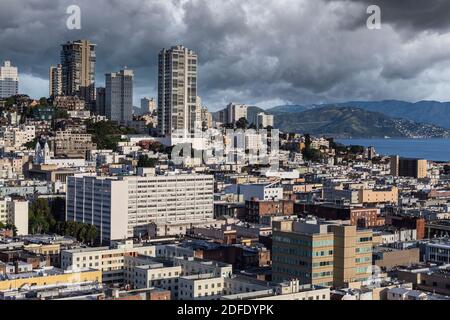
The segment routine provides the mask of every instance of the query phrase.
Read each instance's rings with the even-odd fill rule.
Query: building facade
[[[153,114],[157,109],[157,104],[154,98],[151,98],[145,97],[141,99],[141,113],[144,114],[148,113]]]
[[[92,105],[95,100],[95,70],[96,56],[95,49],[96,45],[87,40],[76,40],[78,41],[68,42],[62,45],[61,55],[62,77],[62,95],[76,95],[85,100],[86,104],[92,107]]]
[[[120,239],[147,234],[149,224],[195,222],[213,219],[213,175],[183,175],[128,176],[115,179],[100,177],[69,177],[67,181],[66,212],[66,220],[82,222],[95,225],[99,230],[101,239],[105,241]]]
[[[367,280],[371,276],[372,254],[372,231],[367,229],[359,230],[356,226],[312,221],[281,221],[274,223],[272,254],[273,258],[273,272],[272,276],[274,281],[281,281],[297,279],[303,284],[309,284],[323,286],[344,286],[349,283]]]
[[[158,67],[158,122],[159,132],[161,135],[170,136],[174,130],[189,132],[193,130],[192,124],[196,122],[197,108],[197,56],[195,52],[183,46],[179,45],[170,48],[161,50],[159,54]]]
[[[12,66],[11,61],[4,61],[3,65],[0,66],[0,98],[7,98],[18,94],[19,78],[18,71],[17,67]]]
[[[411,177],[420,179],[427,177],[427,166],[428,168],[427,160],[423,159],[402,158],[398,156],[391,156],[390,163],[391,175],[396,176]]]
[[[50,97],[54,97],[62,95],[62,66],[63,65],[59,64],[56,66],[51,66],[49,72],[49,95]]]
[[[105,115],[110,120],[122,124],[126,124],[132,121],[133,103],[133,79],[134,75],[132,70],[125,69],[115,73],[107,73],[105,81],[106,85],[105,90]]]
[[[4,197],[6,198],[0,199],[0,222],[5,225],[10,224],[15,226],[17,230],[17,235],[25,235],[29,234],[28,225],[28,201],[22,200],[13,199],[9,197]]]

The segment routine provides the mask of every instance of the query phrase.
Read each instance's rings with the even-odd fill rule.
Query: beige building
[[[6,157],[0,158],[0,178],[12,178],[19,177],[23,175],[23,168],[25,164],[29,161],[29,157],[27,156],[23,156],[19,157]]]
[[[126,241],[124,242],[118,242],[114,243],[109,247],[81,248],[61,251],[61,267],[65,270],[78,270],[84,268],[91,268],[102,271],[103,276],[103,281],[109,283],[120,283],[124,281],[124,275],[125,257],[141,254],[151,256],[155,255],[155,246],[135,246],[132,241]]]
[[[56,157],[63,156],[71,158],[85,158],[88,151],[96,149],[96,145],[92,141],[92,136],[91,134],[72,132],[74,131],[64,131],[60,130],[55,132],[55,148],[54,153]]]
[[[77,96],[56,96],[54,99],[53,104],[56,108],[63,109],[69,111],[80,111],[85,110],[85,102]]]
[[[208,110],[206,107],[202,107],[201,110],[201,120],[203,127],[210,128],[214,127],[213,126],[213,119],[212,115]]]
[[[323,189],[323,197],[326,201],[331,202],[346,202],[349,204],[387,203],[391,203],[398,204],[398,187],[392,187],[388,189],[367,189],[363,186],[350,186],[347,188],[340,186],[335,187],[327,187]]]
[[[38,254],[51,257],[50,258],[50,262],[52,266],[60,266],[60,252],[61,246],[59,243],[49,244],[36,244],[32,243],[30,244],[22,246],[24,250]]]
[[[248,106],[243,104],[229,103],[226,108],[219,113],[220,122],[227,124],[232,124],[236,123],[239,119],[243,118],[247,119],[247,114]]]
[[[133,287],[133,289],[141,289],[155,287],[171,291],[171,299],[178,299],[178,286],[179,278],[182,272],[182,266],[175,266],[169,262],[159,262],[154,260],[150,260],[145,264],[138,265],[132,268],[130,283]]]
[[[389,203],[398,204],[398,187],[391,187],[390,189],[386,190],[359,189],[359,203]]]
[[[28,235],[28,212],[29,210],[28,205],[28,201],[22,200],[18,200],[7,197],[3,199],[0,199],[0,221],[5,225],[10,224],[14,225],[17,229],[17,235]]]
[[[273,127],[274,125],[274,116],[261,112],[256,115],[255,124],[257,128],[262,128]]]
[[[35,127],[31,125],[20,125],[18,126],[4,126],[0,127],[0,147],[4,147],[6,150],[10,150],[14,151],[17,149],[22,149],[23,145],[34,140],[36,136]]]
[[[344,286],[350,282],[365,281],[371,275],[372,253],[372,230],[359,230],[354,226],[332,221],[322,222],[313,220],[309,221],[273,221],[272,273],[273,280],[278,282],[287,280],[298,279],[301,284],[309,284],[321,286]]]
[[[37,270],[24,274],[11,274],[6,278],[0,278],[0,290],[9,290],[18,289],[25,286],[31,287],[29,288],[53,285],[64,285],[81,284],[90,282],[101,283],[102,281],[102,274],[97,270],[87,269],[69,272],[51,267]]]

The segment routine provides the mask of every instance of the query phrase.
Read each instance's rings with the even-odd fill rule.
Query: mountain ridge
[[[426,123],[450,129],[450,102],[441,102],[433,100],[423,100],[415,102],[409,102],[401,100],[392,100],[368,101],[352,101],[335,103],[319,104],[306,105],[306,106],[296,104],[294,105],[287,105],[277,106],[266,110],[266,112],[276,115],[288,112],[293,113],[298,113],[313,109],[339,106],[340,107],[354,107],[363,109],[369,111],[381,113],[392,118],[402,118],[421,123]]]

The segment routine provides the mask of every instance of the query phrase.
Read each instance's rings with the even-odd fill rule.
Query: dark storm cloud
[[[162,48],[181,43],[199,54],[199,93],[206,104],[216,109],[230,101],[268,106],[284,102],[309,103],[343,100],[395,98],[413,100],[426,98],[449,99],[446,74],[450,74],[449,60],[450,36],[447,32],[450,1],[421,1],[291,0],[128,0],[0,0],[0,60],[9,59],[19,66],[25,88],[36,94],[45,95],[48,67],[59,62],[60,44],[69,40],[88,39],[97,44],[97,84],[104,83],[104,73],[118,70],[124,66],[135,70],[135,98],[145,95],[155,95],[157,53]],[[379,4],[382,10],[382,30],[370,30],[366,29],[367,7],[371,4]],[[79,5],[82,13],[82,30],[68,30],[66,26],[66,7],[73,4]]]
[[[430,30],[434,31],[445,32],[450,28],[450,1],[446,0],[349,0],[347,1],[362,4],[366,7],[370,5],[377,5],[381,8],[383,22],[390,23],[397,27],[416,31]]]

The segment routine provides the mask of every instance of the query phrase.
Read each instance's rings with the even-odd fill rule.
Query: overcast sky
[[[69,40],[88,39],[97,44],[96,86],[104,85],[104,73],[117,71],[124,66],[135,70],[135,106],[142,96],[156,96],[157,54],[161,48],[182,44],[199,54],[199,92],[204,104],[212,110],[217,110],[230,101],[268,107],[284,104],[302,104],[356,100],[402,99],[415,102],[424,99],[450,101],[450,0],[349,0],[345,1],[325,0],[70,0],[0,0],[0,61],[10,59],[20,69],[20,91],[37,98],[48,95],[48,67],[59,62],[60,44]],[[366,26],[367,8],[371,3],[381,6],[382,30],[369,30]],[[81,8],[81,30],[69,30],[66,26],[66,7],[74,4]]]

